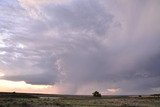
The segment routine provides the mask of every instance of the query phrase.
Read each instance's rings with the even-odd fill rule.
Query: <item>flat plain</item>
[[[0,96],[0,107],[160,107],[160,97],[146,96],[103,96],[99,98],[91,96],[72,95],[60,95],[42,94],[35,94],[17,93],[1,93]]]

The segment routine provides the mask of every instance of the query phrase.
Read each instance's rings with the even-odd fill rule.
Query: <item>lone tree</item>
[[[101,97],[101,94],[97,91],[96,91],[92,93],[94,97]]]

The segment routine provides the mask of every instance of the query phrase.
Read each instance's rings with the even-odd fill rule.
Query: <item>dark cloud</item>
[[[96,35],[103,35],[106,33],[109,26],[112,20],[111,20],[113,16],[107,12],[106,11],[103,6],[104,5],[100,5],[100,3],[95,0],[89,1],[91,0],[83,0],[81,1],[75,1],[73,2],[69,5],[61,5],[53,6],[52,4],[45,7],[46,14],[47,14],[50,20],[50,26],[55,27],[61,28],[69,30],[72,28],[73,31],[90,32],[96,33]],[[56,27],[55,25],[56,23]]]
[[[63,84],[61,85],[69,84],[68,92],[74,94],[80,91],[82,87],[88,87],[86,86],[95,87],[89,91],[97,89],[104,91],[111,88],[120,89],[120,91],[116,94],[136,94],[141,93],[145,94],[153,91],[152,89],[160,87],[159,58],[160,46],[159,39],[159,21],[156,17],[160,17],[160,16],[155,13],[159,11],[159,5],[155,2],[145,1],[144,6],[142,1],[126,1],[126,5],[121,1],[114,1],[106,0],[108,1],[88,0],[76,0],[68,3],[56,4],[52,3],[43,5],[39,8],[42,13],[41,19],[35,19],[28,15],[27,12],[34,12],[22,9],[19,5],[15,8],[20,8],[20,13],[13,10],[7,10],[6,13],[13,11],[16,15],[27,19],[23,21],[17,18],[17,22],[12,23],[8,22],[11,18],[3,13],[7,22],[3,21],[0,25],[8,26],[7,28],[1,27],[9,31],[7,38],[2,37],[2,41],[5,45],[4,47],[0,45],[0,52],[7,52],[4,54],[0,54],[0,69],[4,70],[5,75],[4,79],[16,81],[24,81],[31,84]],[[17,27],[17,23],[20,27],[16,30],[9,29],[10,26]],[[0,20],[4,20],[4,18],[0,16]],[[5,6],[1,6],[1,10]],[[151,12],[153,8],[154,12]],[[148,17],[151,15],[154,17]],[[11,14],[12,17],[15,16]]]

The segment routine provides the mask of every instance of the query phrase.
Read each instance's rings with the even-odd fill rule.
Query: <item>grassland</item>
[[[78,96],[60,95],[54,95],[30,94],[24,96],[26,97],[23,97],[23,94],[18,94],[18,95],[14,93],[14,95],[10,94],[4,94],[0,96],[0,107],[160,107],[160,98],[156,97],[144,96],[140,97],[136,96],[104,96],[100,98],[98,98],[90,96]],[[19,97],[16,97],[14,96],[18,96]]]

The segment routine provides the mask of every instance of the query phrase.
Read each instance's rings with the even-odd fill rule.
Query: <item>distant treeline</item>
[[[156,97],[160,97],[160,94],[153,94],[150,96]]]
[[[14,92],[10,93],[7,93],[3,92],[5,93],[0,93],[0,97],[3,98],[9,98],[7,97],[16,98],[38,98],[38,96],[35,96],[31,94],[23,93],[18,93]]]

